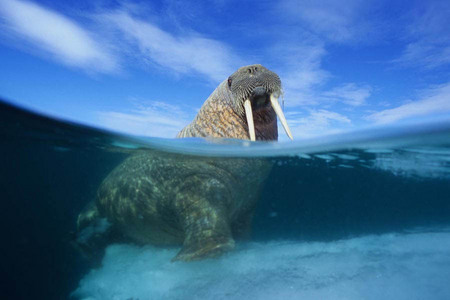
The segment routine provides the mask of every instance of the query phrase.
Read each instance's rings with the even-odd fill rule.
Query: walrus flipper
[[[73,244],[85,258],[89,259],[94,266],[99,266],[104,253],[104,250],[109,243],[113,242],[115,237],[113,234],[112,226],[105,218],[101,218],[95,201],[91,201],[79,215],[77,221],[77,230],[76,239]]]
[[[92,223],[99,218],[99,212],[96,204],[95,201],[90,201],[83,210],[78,216],[77,221],[77,231],[79,232],[90,225]]]
[[[180,224],[184,232],[184,238],[183,247],[172,261],[182,260],[183,261],[189,261],[215,257],[233,249],[235,243],[232,237],[228,216],[228,212],[226,203],[228,194],[225,188],[219,180],[212,178],[205,179],[200,176],[196,176],[187,180],[184,188],[179,190],[176,201],[177,211],[180,212],[179,217]]]

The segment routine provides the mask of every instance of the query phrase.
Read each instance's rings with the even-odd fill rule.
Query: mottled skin
[[[253,212],[260,189],[271,168],[271,164],[263,159],[206,158],[149,151],[142,151],[129,157],[107,176],[99,188],[95,205],[91,205],[78,217],[78,227],[80,231],[99,218],[106,217],[113,226],[103,235],[113,241],[111,232],[118,232],[123,237],[140,244],[169,245],[184,245],[174,259],[187,261],[217,256],[234,247],[234,239],[248,236]],[[249,139],[248,129],[242,105],[245,99],[251,98],[255,123],[256,139],[261,140],[277,140],[276,115],[268,103],[268,95],[273,92],[280,93],[281,85],[278,76],[260,65],[253,65],[241,68],[222,83],[205,102],[195,119],[179,133],[177,137],[219,137],[243,139]]]

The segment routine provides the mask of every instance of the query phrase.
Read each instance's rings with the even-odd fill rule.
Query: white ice
[[[237,249],[220,258],[188,263],[181,262],[171,263],[170,259],[176,254],[177,249],[162,249],[149,246],[143,247],[128,245],[112,245],[108,247],[101,268],[93,270],[82,279],[77,290],[73,293],[72,297],[86,300],[165,299],[356,299],[408,299],[450,299],[450,230],[435,232],[420,232],[396,234],[373,235],[331,242],[310,242],[276,241],[264,243],[238,243]]]
[[[427,152],[423,149],[410,149],[412,150],[398,153],[383,154],[385,153],[378,154],[374,162],[374,167],[391,172],[396,175],[411,177],[409,176],[428,178],[442,178],[446,179],[450,178],[450,152],[436,152],[440,149],[437,149],[435,153],[431,151]]]

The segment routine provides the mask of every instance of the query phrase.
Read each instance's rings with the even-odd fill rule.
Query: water
[[[0,181],[2,245],[1,250],[2,299],[299,299],[450,299],[450,158],[450,122],[375,130],[289,143],[253,143],[229,140],[222,141],[153,139],[124,136],[41,116],[0,103]],[[190,263],[169,262],[180,248],[117,244],[109,245],[97,268],[74,245],[77,216],[85,205],[95,198],[96,191],[103,179],[127,157],[139,151],[146,151],[163,156],[173,155],[181,159],[194,156],[201,160],[249,159],[259,157],[272,163],[273,167],[263,186],[253,222],[253,231],[250,240],[238,242],[235,250],[219,258]]]

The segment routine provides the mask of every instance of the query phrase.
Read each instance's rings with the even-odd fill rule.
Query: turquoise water
[[[450,299],[448,280],[450,276],[450,122],[371,130],[287,143],[252,143],[234,140],[166,139],[132,137],[108,132],[42,116],[0,103],[0,181],[2,244],[2,272],[3,298],[16,299],[302,299]],[[170,261],[180,248],[174,247],[139,246],[130,243],[110,244],[96,266],[80,252],[75,243],[76,220],[83,207],[95,198],[97,188],[105,177],[127,157],[139,151],[148,151],[159,155],[196,156],[200,159],[249,159],[257,157],[270,161],[273,167],[263,186],[255,213],[251,239],[237,242],[236,249],[220,258],[188,263]]]

